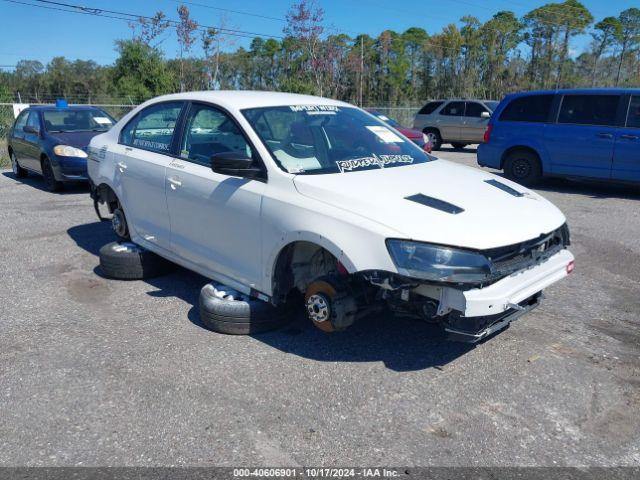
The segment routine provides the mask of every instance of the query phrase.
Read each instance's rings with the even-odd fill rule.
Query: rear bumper
[[[480,166],[493,168],[497,169],[501,169],[501,150],[490,144],[481,143],[478,147],[477,152],[477,162]]]

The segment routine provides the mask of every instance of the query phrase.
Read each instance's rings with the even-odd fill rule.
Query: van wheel
[[[104,275],[110,278],[124,280],[137,280],[155,277],[169,273],[175,268],[174,264],[159,256],[131,242],[112,242],[102,247],[99,253],[100,263],[100,267]]]
[[[531,186],[539,182],[542,176],[542,170],[540,161],[537,155],[532,152],[524,150],[518,150],[509,154],[504,163],[504,173],[507,178],[525,186]]]
[[[213,331],[226,334],[241,335],[260,333],[276,329],[285,325],[289,322],[289,317],[284,307],[278,308],[266,302],[250,297],[231,288],[215,283],[209,283],[202,288],[199,299],[199,305],[200,319],[204,326]]]
[[[451,143],[452,147],[457,150],[461,150],[465,148],[468,145],[464,143]]]
[[[10,157],[12,168],[13,173],[16,178],[23,178],[27,176],[28,174],[27,170],[26,170],[20,166],[14,152],[12,150],[10,153]]]
[[[62,182],[58,181],[55,177],[55,175],[49,159],[46,157],[44,157],[41,162],[42,172],[46,187],[48,191],[53,192],[59,191],[63,187]]]
[[[438,130],[432,128],[428,128],[423,130],[423,132],[427,137],[432,144],[432,150],[440,150],[442,143],[442,139]]]

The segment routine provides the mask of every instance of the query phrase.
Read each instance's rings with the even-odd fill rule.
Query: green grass
[[[0,168],[8,168],[10,165],[10,163],[7,150],[7,144],[5,139],[0,139]]]

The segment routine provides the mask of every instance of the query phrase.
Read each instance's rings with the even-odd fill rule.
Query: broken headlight
[[[386,241],[388,250],[400,274],[408,277],[432,281],[458,283],[479,283],[484,281],[492,274],[492,262],[482,254],[470,251],[443,246],[403,240],[390,239]]]

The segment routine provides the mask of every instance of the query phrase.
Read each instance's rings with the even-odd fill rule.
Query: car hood
[[[53,132],[49,133],[50,138],[54,141],[60,144],[68,145],[74,147],[79,148],[86,151],[89,144],[92,138],[98,135],[105,133],[104,131],[83,131],[81,132]]]
[[[539,195],[515,183],[477,169],[439,159],[428,163],[400,167],[320,175],[297,175],[294,179],[295,188],[303,195],[372,220],[398,232],[397,237],[446,245],[478,249],[486,249],[510,245],[535,238],[552,231],[564,224],[565,218],[558,208]],[[499,182],[498,186],[486,182],[491,180]],[[505,186],[517,191],[505,191]],[[406,198],[415,196],[415,202]],[[459,213],[450,213],[458,207]],[[524,195],[514,196],[518,192]]]

